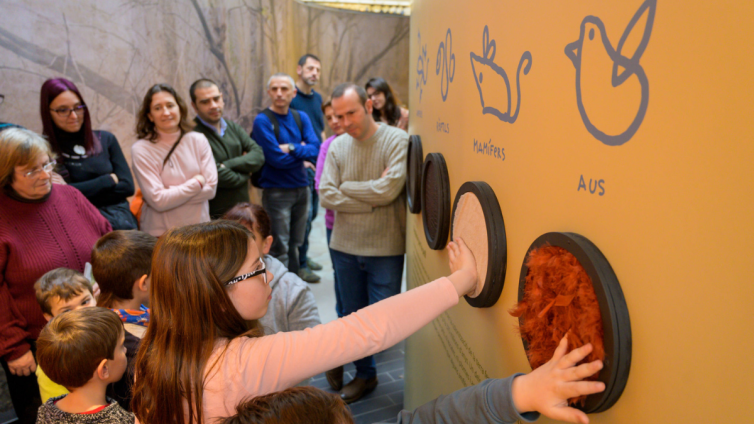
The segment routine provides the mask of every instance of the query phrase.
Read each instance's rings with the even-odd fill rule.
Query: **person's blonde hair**
[[[10,128],[0,132],[0,187],[6,187],[12,183],[15,167],[23,167],[28,166],[42,154],[47,154],[51,161],[56,157],[48,142],[41,136],[30,130],[18,128]]]
[[[35,292],[37,300],[43,312],[52,315],[51,300],[56,297],[63,301],[67,301],[76,296],[80,295],[86,291],[93,292],[92,286],[89,280],[82,274],[78,271],[66,268],[58,268],[48,272],[41,277],[34,285]]]
[[[79,309],[61,314],[51,320],[42,330],[37,340],[37,348],[36,357],[38,364],[52,381],[63,386],[69,390],[84,386],[92,377],[102,360],[107,359],[113,360],[119,340],[124,334],[123,324],[119,316],[110,309],[95,307]]]

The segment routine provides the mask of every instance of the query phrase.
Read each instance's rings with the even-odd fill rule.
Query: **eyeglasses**
[[[37,178],[40,174],[43,171],[49,174],[52,172],[56,164],[55,160],[52,161],[45,164],[40,168],[36,168],[23,174],[27,178]]]
[[[260,260],[262,266],[261,268],[250,273],[245,274],[236,277],[232,279],[225,283],[225,286],[229,286],[261,274],[263,275],[264,283],[268,285],[267,277],[266,268],[264,261]]]
[[[66,118],[70,116],[71,112],[76,112],[77,116],[78,115],[82,114],[84,109],[86,109],[86,105],[80,104],[73,107],[74,108],[69,108],[65,107],[56,109],[51,109],[51,111],[55,112],[58,116],[62,118]]]

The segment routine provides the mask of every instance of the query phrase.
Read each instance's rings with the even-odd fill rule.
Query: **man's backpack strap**
[[[288,109],[290,110],[297,125],[300,131],[301,136],[303,141],[304,136],[303,131],[304,133],[302,120],[299,111],[295,109]]]
[[[276,140],[280,141],[280,135],[279,124],[276,116],[274,112],[272,112],[269,108],[265,108],[261,113],[265,115],[268,118],[272,125],[275,134]]]
[[[265,115],[270,121],[273,127],[275,135],[277,141],[280,142],[280,133],[278,120],[274,112],[268,108],[265,108],[261,113]],[[303,123],[299,111],[295,109],[290,108],[289,110],[293,116],[294,120],[299,128],[302,139],[303,141]]]

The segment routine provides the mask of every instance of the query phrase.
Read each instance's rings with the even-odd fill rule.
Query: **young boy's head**
[[[110,383],[119,381],[127,368],[126,349],[124,343],[125,334],[120,317],[111,310],[104,308],[83,308],[56,316],[42,330],[37,340],[36,358],[39,365],[51,380],[72,392],[92,382],[101,383],[103,389]]]
[[[349,410],[344,401],[338,396],[310,386],[290,388],[279,392],[253,398],[238,405],[236,415],[221,420],[219,424],[353,424],[353,419]]]
[[[148,305],[149,300],[148,287],[153,252],[157,238],[144,232],[132,230],[117,230],[109,233],[100,238],[93,249],[91,259],[93,275],[100,288],[99,305],[108,308],[118,308],[119,304],[130,303],[134,299],[137,309],[140,304]]]
[[[271,232],[271,221],[269,216],[263,207],[259,205],[244,202],[237,204],[223,215],[223,219],[239,222],[250,230],[254,234],[256,244],[260,253],[264,255],[269,254],[273,239]]]
[[[65,268],[59,268],[48,272],[41,277],[34,285],[37,300],[43,312],[44,317],[49,321],[54,317],[62,313],[82,308],[97,306],[97,302],[92,293],[92,287],[90,281],[83,276],[80,272]]]

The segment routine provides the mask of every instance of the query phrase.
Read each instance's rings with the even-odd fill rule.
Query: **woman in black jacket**
[[[136,229],[138,225],[136,219],[130,211],[127,197],[134,195],[134,184],[131,172],[115,136],[107,131],[92,131],[91,119],[86,105],[79,91],[73,82],[63,78],[48,79],[42,86],[40,106],[43,125],[43,133],[47,138],[54,152],[58,154],[57,162],[63,164],[57,169],[65,182],[78,189],[100,212],[116,230]]]

